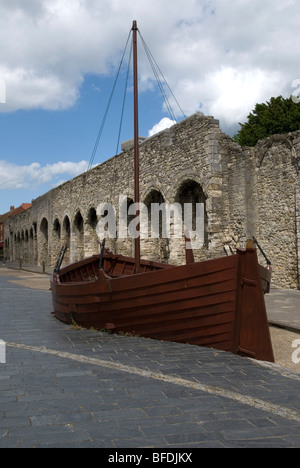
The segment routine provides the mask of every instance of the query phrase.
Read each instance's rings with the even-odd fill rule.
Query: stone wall
[[[299,228],[299,207],[300,179],[299,174],[300,152],[300,132],[288,135],[276,135],[266,140],[259,142],[255,149],[256,162],[255,179],[257,199],[255,223],[257,227],[257,235],[264,245],[269,245],[269,255],[272,260],[275,278],[287,287],[299,287],[299,253],[298,246],[300,233]]]
[[[254,148],[241,148],[220,130],[217,120],[198,113],[142,142],[140,146],[140,199],[148,208],[153,203],[183,204],[188,203],[201,204],[203,211],[203,244],[194,252],[196,261],[219,256],[244,245],[248,237],[255,236],[272,262],[274,273],[274,283],[279,286],[295,288],[299,287],[300,249],[300,195],[299,184],[300,132],[281,136],[275,136],[262,141]],[[129,149],[108,161],[52,190],[34,201],[31,209],[9,220],[5,227],[5,254],[8,260],[37,264],[54,265],[62,244],[68,245],[65,263],[83,258],[99,251],[96,232],[96,225],[100,218],[96,208],[103,202],[112,203],[116,208],[117,219],[119,215],[119,196],[123,196],[127,208],[134,198],[133,179],[133,150]],[[173,236],[168,239],[141,239],[141,252],[143,257],[178,264],[184,263],[184,241]],[[109,247],[115,252],[133,255],[133,239],[120,239],[109,239]]]

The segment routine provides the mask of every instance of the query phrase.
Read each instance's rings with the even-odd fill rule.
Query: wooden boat
[[[235,255],[206,261],[177,266],[141,260],[141,272],[136,274],[134,258],[116,255],[105,249],[103,256],[103,267],[99,269],[99,254],[61,269],[59,273],[54,273],[51,278],[54,312],[57,319],[69,324],[74,322],[86,328],[106,329],[116,333],[121,332],[147,337],[210,347],[273,362],[274,360],[265,306],[263,284],[266,289],[270,283],[270,271],[258,265],[256,248],[239,249]]]
[[[263,293],[269,290],[271,277],[270,270],[259,265],[254,244],[248,245],[246,249],[238,249],[236,254],[202,262],[194,262],[191,250],[186,249],[186,265],[176,266],[140,259],[139,237],[135,241],[135,258],[114,254],[103,247],[101,255],[96,255],[62,268],[58,266],[51,277],[51,284],[54,312],[56,318],[68,324],[75,323],[86,328],[104,329],[158,339],[186,343],[214,348],[273,362],[274,360]],[[135,92],[135,202],[139,202],[137,103],[137,97]],[[136,62],[136,52],[134,48],[134,72],[135,90],[137,85]],[[133,30],[135,45],[137,27],[134,21]]]

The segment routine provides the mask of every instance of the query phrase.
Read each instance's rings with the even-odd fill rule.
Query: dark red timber
[[[211,347],[268,361],[274,361],[265,305],[263,287],[269,287],[270,275],[268,270],[259,266],[255,249],[238,250],[237,254],[227,257],[179,266],[174,266],[142,260],[140,264],[140,273],[135,273],[135,258],[115,255],[106,250],[103,257],[103,268],[98,270],[99,256],[94,256],[64,268],[57,274],[53,274],[51,279],[54,313],[59,320],[69,324],[73,322],[86,328],[108,329],[116,333],[126,332],[145,337]]]

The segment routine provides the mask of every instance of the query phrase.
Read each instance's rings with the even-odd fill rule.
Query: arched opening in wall
[[[19,262],[21,259],[21,250],[20,252],[21,246],[21,236],[19,231],[16,235],[16,260]]]
[[[96,231],[97,224],[98,220],[96,210],[93,206],[88,212],[87,221],[85,225],[84,240],[84,250],[85,256],[90,256],[99,252],[99,248],[98,239]]]
[[[12,241],[12,255],[11,260],[15,262],[16,260],[17,262],[17,238],[16,233],[12,232],[10,234]]]
[[[37,223],[35,222],[33,222],[33,245],[34,259],[34,263],[37,264],[38,262],[38,248],[37,231]]]
[[[10,242],[8,237],[6,240],[5,238],[5,246],[3,256],[4,254],[4,260],[8,260],[6,259],[10,258]]]
[[[189,233],[195,253],[200,250],[206,249],[208,245],[207,218],[206,205],[206,197],[199,183],[191,179],[188,179],[181,184],[177,192],[175,201],[180,204],[182,212],[182,218],[183,222],[182,231],[182,238],[184,239],[185,230]]]
[[[64,261],[63,264],[67,264],[70,263],[70,242],[71,232],[70,221],[68,216],[65,216],[63,221],[61,233],[61,241],[62,245],[67,246],[67,249],[64,257]]]
[[[19,249],[20,255],[20,261],[23,263],[25,263],[26,259],[24,239],[24,230],[21,231],[20,242],[20,251]]]
[[[54,263],[57,259],[60,251],[61,245],[60,246],[61,234],[61,226],[59,221],[56,217],[53,224],[52,239],[52,243],[51,241],[53,256],[52,263]]]
[[[170,253],[169,246],[169,236],[170,232],[169,225],[169,219],[164,198],[160,192],[156,190],[152,190],[145,198],[144,203],[147,209],[148,219],[148,237],[145,242],[143,242],[145,250],[146,258],[166,262],[169,260]]]
[[[33,241],[34,237],[33,232],[33,228],[31,227],[29,231],[28,249],[29,251],[29,263],[30,263],[34,264],[35,262],[34,243]]]
[[[15,256],[14,258],[15,250],[14,234],[10,227],[9,238],[9,251],[6,252],[6,259],[10,261],[15,261]]]
[[[76,261],[80,260],[84,258],[84,225],[83,218],[80,211],[78,211],[75,216],[73,224],[74,241],[73,246],[73,252],[74,260]]]
[[[56,218],[53,224],[53,232],[54,236],[60,239],[61,233],[61,227],[58,219]]]
[[[70,240],[70,235],[71,231],[70,226],[70,221],[68,216],[65,216],[64,220],[63,221],[62,238],[62,242],[63,244],[68,246],[69,248]]]
[[[134,202],[132,198],[127,197],[126,201],[125,205],[126,203],[127,223],[127,230],[130,225],[130,223],[135,219],[135,215],[136,214],[132,213]],[[132,210],[129,208],[132,207]]]
[[[23,246],[24,256],[24,263],[29,263],[30,261],[29,243],[29,236],[28,229],[26,229],[24,235],[24,242]]]
[[[119,212],[118,229],[116,245],[116,253],[130,256],[134,256],[134,240],[131,236],[129,231],[130,227],[130,223],[135,219],[135,214],[130,212],[130,208],[131,206],[133,211],[134,200],[128,197],[124,197],[121,204],[120,203]]]
[[[97,225],[97,216],[96,209],[91,207],[88,213],[88,217],[87,222],[91,228],[95,230]]]
[[[48,265],[49,245],[48,240],[49,242],[48,222],[46,218],[43,218],[40,225],[40,232],[39,253],[39,261],[40,265]]]

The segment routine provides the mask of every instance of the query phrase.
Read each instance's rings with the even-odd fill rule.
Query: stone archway
[[[131,238],[128,231],[128,227],[130,223],[134,218],[135,216],[129,214],[130,210],[130,206],[134,204],[133,199],[125,196],[120,202],[118,217],[118,227],[117,225],[118,233],[117,238],[115,243],[116,247],[116,253],[130,256],[134,256],[134,239]]]
[[[148,215],[148,238],[141,241],[142,248],[142,252],[144,251],[147,259],[165,262],[167,263],[170,255],[169,244],[169,232],[166,223],[168,223],[168,217],[166,214],[166,205],[165,200],[161,192],[155,189],[152,189],[145,198],[144,203],[147,209]]]
[[[193,180],[187,180],[182,183],[177,192],[176,200],[181,204],[183,211],[184,216],[189,214],[189,209],[191,209],[191,218],[190,227],[192,231],[202,229],[202,232],[200,234],[203,239],[203,245],[207,244],[207,237],[206,226],[207,222],[206,203],[206,198],[202,189],[199,183]],[[184,219],[186,227],[189,223],[190,220]]]
[[[73,223],[71,237],[71,253],[72,261],[76,261],[80,260],[84,258],[84,222],[80,210],[78,210],[75,216]]]
[[[29,244],[30,258],[30,262],[35,263],[35,251],[34,240],[33,231],[33,227],[31,227],[29,231]]]
[[[24,263],[30,263],[30,258],[29,241],[29,234],[28,229],[25,229],[24,236],[24,245],[23,249],[24,253]]]
[[[66,215],[63,220],[61,234],[61,241],[62,245],[66,246],[67,248],[64,258],[64,262],[63,263],[64,265],[70,263],[70,243],[71,233],[70,220],[68,216]]]
[[[51,248],[52,256],[52,263],[56,263],[60,251],[61,245],[60,246],[61,238],[61,226],[59,221],[57,217],[54,221],[53,225],[52,236]]]
[[[44,217],[41,222],[40,224],[39,235],[39,264],[45,266],[49,264],[49,233],[48,220]]]
[[[206,197],[200,184],[191,178],[188,178],[182,182],[177,190],[175,201],[181,208],[182,224],[182,229],[181,236],[177,235],[177,239],[172,239],[172,256],[177,263],[185,263],[185,231],[187,230],[192,241],[195,259],[200,260],[206,258],[208,243],[207,221],[206,202]]]
[[[84,253],[86,257],[99,253],[98,235],[97,237],[96,229],[98,220],[96,210],[94,207],[91,207],[88,212],[87,219],[84,228]]]

